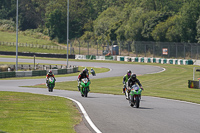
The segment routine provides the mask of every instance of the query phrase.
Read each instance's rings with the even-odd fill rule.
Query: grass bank
[[[34,44],[49,45],[56,45],[55,43],[49,40],[42,39],[38,39],[33,37],[26,36],[22,34],[19,34],[18,37],[18,42],[21,43]],[[0,41],[3,42],[16,42],[16,33],[14,32],[6,32],[0,31],[0,37],[1,35]]]
[[[20,133],[22,132],[31,133],[35,132],[40,133],[61,132],[64,133],[64,132],[69,133],[75,133],[74,126],[79,123],[80,123],[81,119],[80,113],[79,112],[73,103],[73,102],[64,98],[49,96],[39,95],[26,93],[6,92],[1,92],[0,95],[0,130],[7,132]]]

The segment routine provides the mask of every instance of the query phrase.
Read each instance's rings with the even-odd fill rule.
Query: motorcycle
[[[141,95],[142,90],[138,85],[134,84],[131,88],[129,95],[129,103],[132,108],[135,104],[136,108],[139,108],[140,105]]]
[[[87,97],[88,93],[90,90],[89,91],[89,86],[91,82],[87,79],[89,78],[83,78],[82,80],[81,78],[80,89],[82,98],[83,97]]]
[[[53,88],[55,87],[55,78],[51,77],[49,77],[48,82],[48,88],[49,92],[53,92]]]

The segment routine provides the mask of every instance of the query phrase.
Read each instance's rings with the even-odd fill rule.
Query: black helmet
[[[85,70],[88,71],[88,70],[85,66]]]
[[[87,72],[87,70],[85,69],[83,69],[83,74],[86,74]]]
[[[131,75],[131,79],[136,79],[136,74],[132,73]]]
[[[128,70],[127,73],[128,76],[131,76],[131,70]]]

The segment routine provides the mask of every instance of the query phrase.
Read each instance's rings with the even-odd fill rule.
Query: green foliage
[[[199,44],[200,42],[200,15],[199,18],[197,21],[197,29],[196,27],[197,31],[197,39]]]
[[[10,20],[7,20],[3,19],[1,20],[0,21],[0,31],[15,31],[15,26],[16,26],[14,21]]]
[[[144,28],[142,32],[142,35],[149,41],[153,41],[153,37],[151,35],[152,32],[157,25],[161,22],[163,22],[167,20],[171,15],[171,13],[161,13],[163,14],[159,14],[155,17],[146,22]]]
[[[49,34],[52,40],[53,39],[57,37],[58,38],[58,42],[64,42],[62,41],[66,40],[66,21],[64,21],[65,17],[63,15],[61,10],[60,9],[56,9],[54,10],[49,14],[47,18],[48,20],[46,24],[47,28],[49,28]]]
[[[157,41],[196,42],[199,38],[197,34],[198,30],[197,21],[200,15],[200,0],[133,0],[69,0],[69,39],[80,38],[84,40],[92,39],[101,40],[122,40],[149,41]],[[23,31],[30,29],[40,29],[41,32],[60,42],[66,42],[67,28],[67,0],[21,0],[19,3],[19,29]],[[16,0],[0,0],[0,19],[6,19],[14,22],[16,18]],[[11,24],[0,26],[1,29],[14,31]]]

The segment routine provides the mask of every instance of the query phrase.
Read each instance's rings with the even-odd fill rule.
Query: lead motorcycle
[[[53,92],[53,88],[55,87],[55,78],[51,77],[49,77],[47,84],[48,82],[48,90],[49,92]]]
[[[139,108],[140,104],[141,96],[142,89],[137,85],[136,84],[132,85],[129,95],[129,103],[131,107],[136,106],[134,107]]]
[[[91,82],[87,79],[89,78],[83,78],[82,80],[81,78],[80,89],[82,98],[83,97],[87,97],[88,93],[90,90],[89,91],[89,86]]]

